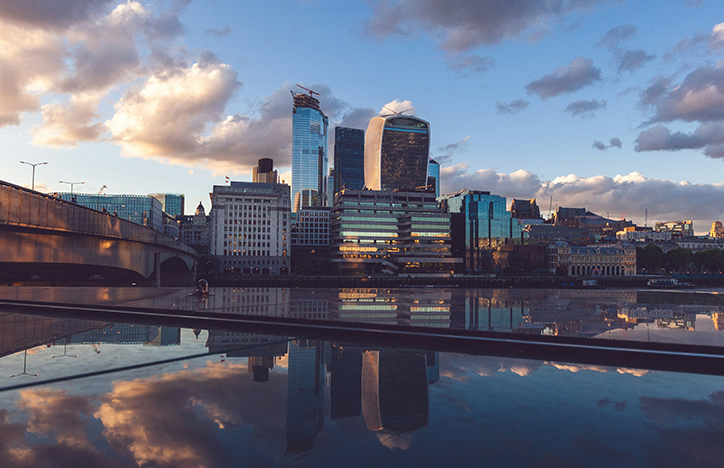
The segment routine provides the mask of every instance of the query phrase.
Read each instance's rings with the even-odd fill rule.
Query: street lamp
[[[31,163],[23,161],[20,161],[20,164],[21,163],[33,166],[32,179],[32,190],[34,190],[34,186],[35,170],[36,166],[41,165],[46,165],[49,163],[47,162],[35,163]]]
[[[69,184],[71,187],[71,200],[73,197],[73,188],[75,184],[82,185],[86,183],[84,182],[75,182],[59,181],[60,183]]]

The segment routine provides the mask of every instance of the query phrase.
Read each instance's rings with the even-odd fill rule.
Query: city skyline
[[[82,192],[93,193],[106,184],[108,193],[185,193],[190,211],[226,176],[247,182],[258,158],[272,157],[282,179],[291,184],[291,105],[289,93],[298,83],[320,93],[321,110],[330,117],[329,135],[337,124],[365,130],[370,119],[378,114],[409,109],[432,124],[430,156],[441,163],[441,193],[467,188],[487,191],[508,198],[537,198],[542,214],[547,214],[551,197],[553,205],[581,207],[616,219],[620,214],[642,225],[646,208],[649,222],[693,219],[697,233],[705,233],[722,214],[715,201],[724,191],[720,178],[724,139],[724,27],[716,2],[670,1],[653,5],[621,1],[556,1],[557,8],[521,1],[502,6],[457,0],[442,9],[440,0],[367,3],[293,2],[287,5],[240,5],[227,3],[121,2],[39,2],[0,5],[3,74],[6,79],[0,90],[0,139],[6,149],[3,153],[4,181],[30,186],[31,168],[17,161],[50,162],[36,170],[36,190],[62,192],[61,180],[85,181]],[[38,5],[48,14],[37,16]]]

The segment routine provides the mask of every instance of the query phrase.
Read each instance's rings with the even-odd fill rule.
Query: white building
[[[548,245],[547,250],[547,264],[550,272],[554,274],[559,266],[564,266],[570,276],[630,276],[636,274],[636,248],[629,244],[610,245],[572,246],[563,241],[557,241]]]
[[[290,247],[290,223],[291,219],[290,186],[283,184],[240,182],[231,182],[230,186],[214,186],[212,195],[211,224],[211,254],[216,255],[224,272],[254,275],[272,275],[285,274],[289,271],[291,254]]]

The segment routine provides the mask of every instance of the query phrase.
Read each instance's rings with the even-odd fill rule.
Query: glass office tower
[[[334,193],[338,192],[344,188],[349,189],[360,190],[364,188],[365,184],[364,177],[364,147],[365,143],[363,130],[344,127],[335,127],[334,159],[335,174],[334,187]]]
[[[393,190],[397,189],[414,190],[427,185],[430,131],[428,122],[413,116],[392,115],[384,117],[375,117],[370,121],[365,138],[364,161],[365,185],[372,190]]]
[[[185,197],[183,194],[171,193],[155,193],[148,195],[160,201],[164,212],[172,216],[179,216],[184,215],[185,205]]]
[[[310,95],[301,93],[294,95],[293,119],[292,124],[292,209],[295,213],[302,206],[321,206],[326,192],[325,181],[328,163],[327,140],[328,118],[324,115],[319,106],[319,101]],[[308,196],[303,197],[297,195],[303,191],[307,191]],[[312,192],[315,196],[309,196]]]
[[[440,165],[434,159],[430,159],[428,169],[428,184],[431,185],[435,192],[436,197],[440,196]]]

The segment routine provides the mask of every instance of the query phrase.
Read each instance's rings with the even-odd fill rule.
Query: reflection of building
[[[636,247],[629,244],[620,244],[616,247],[610,246],[572,246],[562,240],[549,244],[547,251],[548,272],[555,273],[557,268],[562,266],[566,268],[567,274],[571,276],[628,276],[636,274]]]
[[[429,123],[414,116],[393,115],[384,117],[375,117],[371,119],[365,136],[364,157],[365,185],[372,190],[381,190],[385,191],[398,189],[413,190],[427,185],[430,131]]]
[[[116,323],[101,328],[72,335],[63,342],[69,344],[99,344],[103,343],[112,344],[141,344],[155,346],[180,345],[180,329],[175,327],[165,327],[131,324],[120,324]]]
[[[73,200],[77,204],[101,211],[105,211],[122,219],[127,220],[163,233],[162,205],[160,201],[150,196],[136,195],[84,194],[74,193],[71,197],[71,193],[59,193],[57,196],[65,200]]]
[[[183,194],[173,193],[156,193],[152,194],[149,194],[149,196],[161,201],[162,211],[174,217],[180,216],[185,214],[185,197]]]
[[[224,271],[229,272],[255,275],[286,274],[290,267],[290,238],[289,233],[290,211],[289,186],[282,184],[238,182],[232,181],[230,186],[214,186],[212,195],[211,228],[211,253],[217,256]]]
[[[210,217],[205,215],[205,210],[201,202],[200,202],[196,209],[195,215],[184,215],[178,217],[180,223],[179,230],[179,240],[193,248],[201,254],[209,254],[209,223]]]
[[[304,453],[312,449],[314,444],[314,439],[323,427],[324,390],[325,386],[324,357],[324,348],[322,343],[309,340],[297,340],[289,344],[287,392],[287,451],[294,454]]]
[[[319,106],[319,101],[310,95],[300,93],[294,95],[292,126],[292,176],[291,199],[294,204],[291,210],[295,212],[303,206],[322,206],[325,190],[325,180],[328,165],[327,138],[328,119],[321,110]],[[304,196],[299,192],[304,191]]]
[[[506,198],[481,191],[464,190],[456,193],[442,196],[443,209],[452,214],[452,243],[454,255],[464,258],[465,266],[468,272],[473,272],[482,270],[486,271],[491,268],[492,250],[500,245],[518,243],[522,243],[522,230],[516,219],[511,217],[511,213],[506,210]]]
[[[276,336],[209,330],[206,346],[211,354],[226,352],[226,358],[248,358],[248,371],[254,375],[254,382],[266,382],[269,378],[269,371],[274,368],[275,357],[284,356],[287,352],[287,342],[280,337]]]
[[[518,330],[525,321],[524,317],[528,314],[523,300],[512,300],[494,297],[488,297],[480,296],[479,290],[465,290],[465,329],[496,332],[512,332]]]
[[[376,273],[399,274],[451,274],[459,260],[452,257],[450,247],[450,215],[438,208],[433,192],[417,192],[362,190],[345,190],[337,194],[331,220],[332,260],[341,272],[361,271],[367,274]]]
[[[361,350],[353,346],[333,344],[330,371],[331,419],[338,419],[359,416],[361,412],[361,389],[362,355]]]
[[[362,408],[367,428],[372,431],[384,431],[394,433],[402,433],[411,432],[427,426],[429,413],[428,388],[428,369],[425,354],[420,352],[392,350],[382,350],[378,351],[366,351],[363,356],[362,375]]]
[[[714,312],[712,315],[712,321],[714,325],[715,328],[719,331],[720,331],[724,330],[724,313],[720,312]]]
[[[333,194],[345,189],[364,189],[364,179],[364,130],[342,127],[335,127],[335,133],[334,156],[334,190]]]

